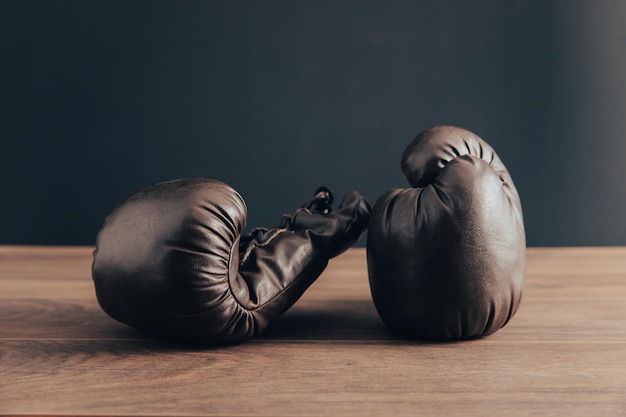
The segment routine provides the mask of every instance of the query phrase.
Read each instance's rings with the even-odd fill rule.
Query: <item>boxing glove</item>
[[[370,287],[374,303],[383,322],[399,335],[413,339],[455,340],[481,337],[497,331],[511,319],[519,306],[524,283],[525,263],[525,235],[520,198],[507,169],[491,147],[477,135],[458,127],[440,126],[421,133],[410,143],[402,155],[401,166],[411,187],[393,189],[379,197],[372,210],[367,240],[367,260]]]
[[[118,207],[107,218],[97,237],[92,266],[92,273],[97,299],[102,309],[114,319],[158,337],[194,343],[221,343],[244,341],[260,334],[272,320],[291,307],[322,272],[330,259],[349,248],[366,231],[370,208],[366,200],[355,191],[347,193],[336,211],[332,211],[332,192],[321,187],[307,203],[282,219],[280,228],[255,228],[247,235],[241,236],[246,224],[247,209],[243,198],[232,188],[224,183],[209,179],[185,179],[158,184],[134,194]]]

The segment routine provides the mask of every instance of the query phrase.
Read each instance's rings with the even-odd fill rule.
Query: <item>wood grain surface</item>
[[[92,247],[18,247],[0,246],[0,415],[108,415],[331,416],[626,416],[626,248],[528,248],[527,280],[521,308],[507,327],[484,339],[453,343],[421,343],[401,340],[389,333],[380,321],[370,298],[364,249],[353,249],[333,260],[325,272],[298,303],[256,340],[234,346],[202,347],[176,344],[148,337],[109,318],[98,307],[90,274]]]

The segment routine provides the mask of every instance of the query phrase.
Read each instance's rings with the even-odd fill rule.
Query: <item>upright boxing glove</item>
[[[492,148],[475,134],[457,127],[439,126],[421,133],[409,144],[402,156],[402,169],[412,188],[391,190],[380,197],[372,209],[367,241],[367,257],[370,288],[375,305],[382,320],[392,330],[405,337],[418,339],[453,340],[481,337],[497,331],[511,319],[519,306],[524,282],[525,264],[525,236],[522,211],[518,193],[507,170]]]
[[[119,321],[156,336],[196,343],[240,342],[260,334],[272,320],[291,307],[322,272],[330,259],[349,248],[365,232],[369,219],[369,204],[356,191],[347,193],[338,209],[332,212],[332,193],[323,187],[303,206],[283,217],[280,228],[256,228],[248,236],[241,236],[246,223],[247,209],[242,197],[228,185],[211,179],[186,179],[158,184],[134,194],[111,214],[98,234],[93,259],[92,272],[97,298],[104,311]]]

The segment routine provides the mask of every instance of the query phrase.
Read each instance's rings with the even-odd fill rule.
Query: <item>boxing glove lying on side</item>
[[[186,179],[159,184],[134,194],[111,214],[98,234],[92,267],[97,298],[104,311],[117,320],[156,336],[197,343],[234,342],[249,339],[261,333],[273,319],[292,306],[321,273],[330,259],[353,245],[366,229],[369,218],[369,204],[356,192],[347,193],[338,209],[331,211],[332,195],[328,189],[322,188],[302,207],[283,217],[281,227],[270,229],[256,228],[247,236],[241,235],[246,223],[247,210],[243,199],[233,188],[221,182],[208,179]]]
[[[373,300],[384,323],[394,331],[409,338],[447,340],[473,338],[488,335],[503,327],[515,313],[520,302],[524,280],[525,258],[525,236],[520,199],[509,173],[492,148],[478,136],[461,128],[442,126],[421,132],[402,154],[402,170],[413,188],[391,190],[379,198],[372,210],[367,242],[368,273]]]

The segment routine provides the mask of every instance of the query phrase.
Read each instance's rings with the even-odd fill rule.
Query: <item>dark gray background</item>
[[[496,148],[512,175],[522,197],[529,245],[626,245],[626,135],[626,2],[619,0],[583,0],[291,1],[12,1],[0,2],[0,177],[0,244],[92,244],[105,216],[129,193],[154,183],[181,177],[211,177],[225,181],[239,190],[249,204],[249,226],[274,225],[283,213],[305,200],[318,185],[326,184],[340,194],[355,187],[373,201],[388,188],[407,185],[398,166],[402,150],[419,131],[443,123],[472,129]]]

